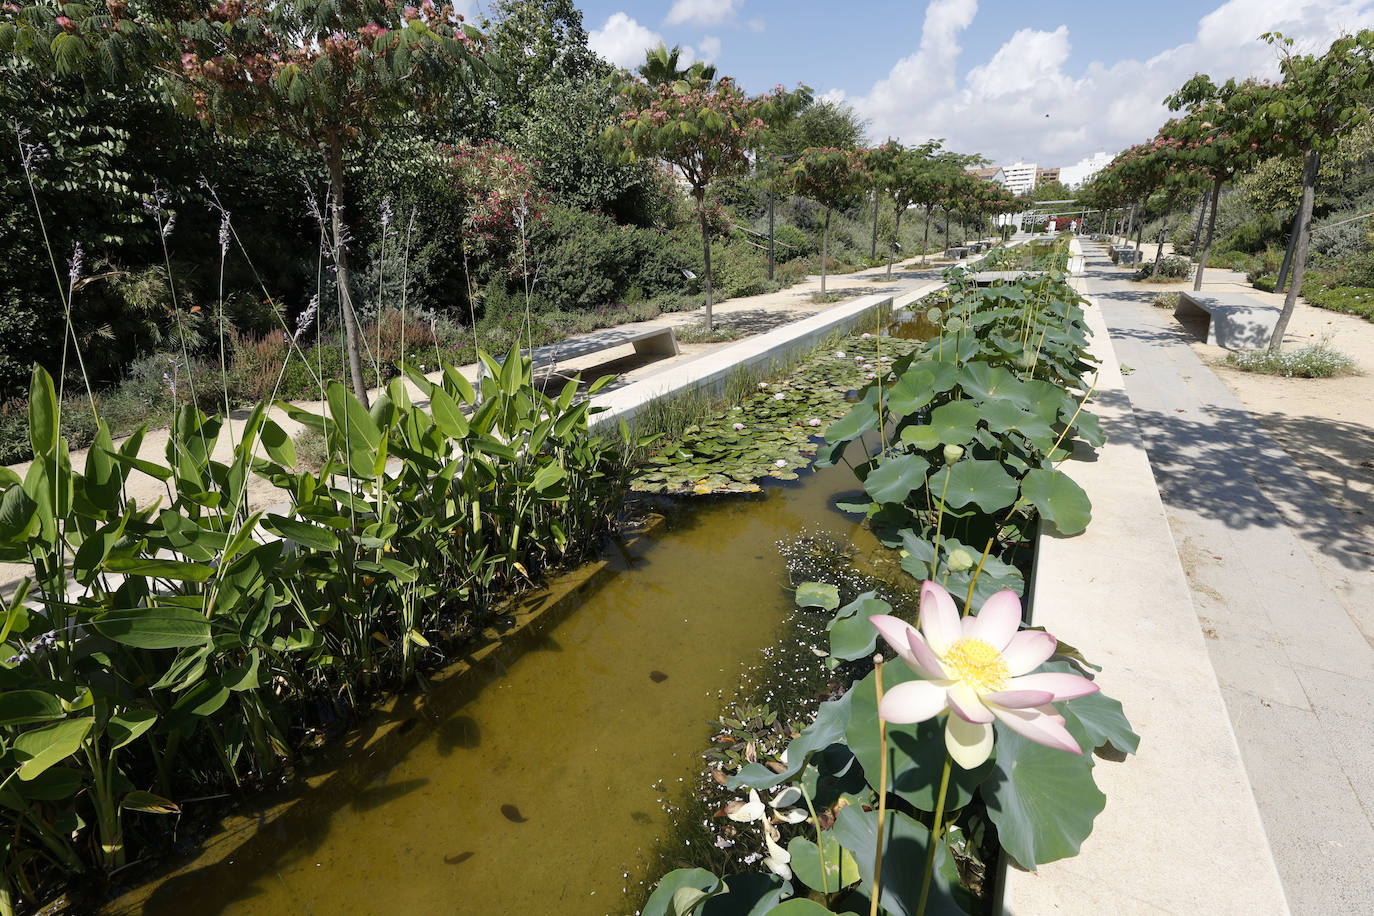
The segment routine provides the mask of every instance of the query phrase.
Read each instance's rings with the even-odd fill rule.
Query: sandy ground
[[[813,303],[812,296],[820,290],[820,276],[813,276],[798,284],[773,293],[718,302],[712,310],[715,326],[737,328],[743,336],[754,335],[828,309],[839,303]],[[636,356],[630,344],[558,364],[560,373],[586,369],[586,379],[606,374],[618,374],[617,386],[633,382],[728,344],[722,343],[681,344],[681,353],[676,357]],[[938,266],[923,268],[919,258],[897,263],[889,280],[884,267],[827,277],[826,291],[846,299],[888,291],[897,292],[929,282],[942,269]],[[129,478],[126,493],[143,507],[162,499],[164,506],[172,496],[167,486],[151,477],[135,472]],[[267,481],[250,476],[248,499],[250,511],[282,502],[283,493]],[[164,464],[169,434],[165,428],[148,430],[138,456]],[[703,324],[705,309],[661,315],[646,324],[685,327]],[[29,567],[12,564],[0,564],[0,596],[9,596]],[[268,413],[290,436],[297,436],[302,427],[276,407]],[[232,454],[231,434],[222,433],[214,454],[216,460],[227,461]],[[248,410],[234,411],[232,441],[237,441]],[[324,411],[323,402],[294,402],[299,406],[318,414]],[[72,452],[73,467],[85,468],[85,449]],[[476,364],[459,368],[470,380],[478,377]],[[414,400],[423,406],[426,402],[411,382],[406,382]],[[27,472],[29,462],[10,466],[22,477]],[[438,381],[439,372],[427,376]]]
[[[1197,342],[1191,346],[1331,501],[1370,542],[1374,542],[1374,323],[1358,317],[1316,308],[1299,299],[1285,336],[1284,347],[1290,349],[1323,341],[1354,359],[1364,374],[1328,379],[1285,378],[1244,372],[1225,366],[1226,350]],[[1204,291],[1242,292],[1268,304],[1282,307],[1284,297],[1252,288],[1242,273],[1209,268],[1204,273]],[[1190,282],[1174,284],[1138,284],[1142,290],[1165,292],[1192,288]],[[1146,258],[1153,259],[1154,245],[1145,245]]]

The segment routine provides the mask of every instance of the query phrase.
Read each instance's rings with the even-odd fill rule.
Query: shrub
[[[806,256],[815,252],[818,248],[812,237],[798,227],[789,224],[776,226],[774,230],[775,250],[775,257],[789,259]]]
[[[1228,355],[1226,362],[1240,371],[1289,377],[1316,378],[1326,378],[1357,373],[1358,369],[1354,361],[1348,356],[1322,342],[1290,351],[1272,352],[1268,350],[1249,350]]]
[[[713,281],[722,298],[735,298],[749,296],[771,291],[779,287],[776,283],[767,279],[767,254],[744,241],[735,241],[713,249],[713,255],[719,253],[718,261],[713,257]]]
[[[1217,253],[1210,255],[1208,259],[1207,268],[1228,269],[1247,273],[1256,263],[1255,257],[1242,251],[1231,250]]]
[[[628,286],[638,247],[634,242],[636,231],[630,227],[619,227],[608,217],[556,205],[549,207],[546,220],[538,229],[532,244],[531,273],[538,276],[539,284],[535,291],[544,307],[563,309],[592,307],[615,300]]]
[[[1277,279],[1274,275],[1261,275],[1252,279],[1252,286],[1262,291],[1271,292],[1275,291]]]
[[[1140,268],[1135,275],[1136,280],[1162,279],[1173,280],[1191,278],[1193,271],[1193,265],[1190,259],[1179,255],[1167,255],[1158,260],[1158,272],[1156,273],[1154,264],[1146,265]]]
[[[1351,314],[1370,320],[1374,320],[1374,288],[1339,286],[1330,288],[1309,287],[1305,282],[1303,290],[1304,298],[1312,305],[1329,310]]]

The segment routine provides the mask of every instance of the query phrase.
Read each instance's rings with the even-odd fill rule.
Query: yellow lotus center
[[[979,693],[999,691],[1005,688],[1009,675],[1009,671],[1000,653],[985,641],[975,638],[964,638],[952,643],[943,660],[955,677]]]

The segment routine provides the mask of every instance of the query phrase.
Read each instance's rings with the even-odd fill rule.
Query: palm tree
[[[716,67],[700,61],[695,62],[685,69],[679,69],[681,46],[675,45],[669,50],[662,41],[656,47],[646,49],[645,63],[637,67],[637,72],[651,85],[656,86],[688,78],[704,80],[708,83],[713,82],[716,76]]]

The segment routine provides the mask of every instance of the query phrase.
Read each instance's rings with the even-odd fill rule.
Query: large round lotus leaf
[[[944,404],[932,410],[930,426],[943,444],[964,444],[971,440],[979,419],[978,410],[972,401],[960,400]]]
[[[958,462],[933,476],[930,483],[932,493],[944,493],[946,506],[959,508],[973,503],[985,512],[994,512],[1011,505],[1016,498],[1018,489],[1016,480],[1009,475],[998,461],[971,459]]]
[[[960,384],[965,394],[976,399],[999,399],[1009,401],[1017,406],[1029,408],[1032,402],[1023,382],[1006,369],[983,362],[975,362],[964,365],[960,378]]]
[[[1078,484],[1061,471],[1046,469],[1033,469],[1026,474],[1021,483],[1021,497],[1033,506],[1042,517],[1054,525],[1061,534],[1074,535],[1083,531],[1091,517],[1091,500]]]
[[[932,427],[928,425],[916,425],[903,428],[900,438],[903,442],[923,450],[928,450],[934,448],[940,444],[940,437],[938,432]]]
[[[918,364],[907,371],[886,393],[890,410],[898,416],[903,416],[911,413],[930,403],[935,394],[934,387],[934,373],[928,364]]]
[[[916,455],[899,455],[885,460],[869,473],[864,482],[864,490],[879,503],[901,503],[914,490],[924,487],[926,476],[930,466],[924,458]]]
[[[982,792],[990,817],[997,826],[999,842],[1021,867],[1031,869],[1045,863],[1075,855],[1092,830],[1094,819],[1105,808],[1106,797],[1096,786],[1092,776],[1091,744],[1076,721],[1065,723],[1085,753],[1075,754],[1035,743],[996,723],[996,755],[994,770]]]
[[[1019,431],[1029,439],[1043,452],[1048,450],[1054,443],[1056,436],[1055,432],[1045,420],[1007,400],[984,401],[978,406],[982,421],[994,432],[1001,433],[1011,430]]]

